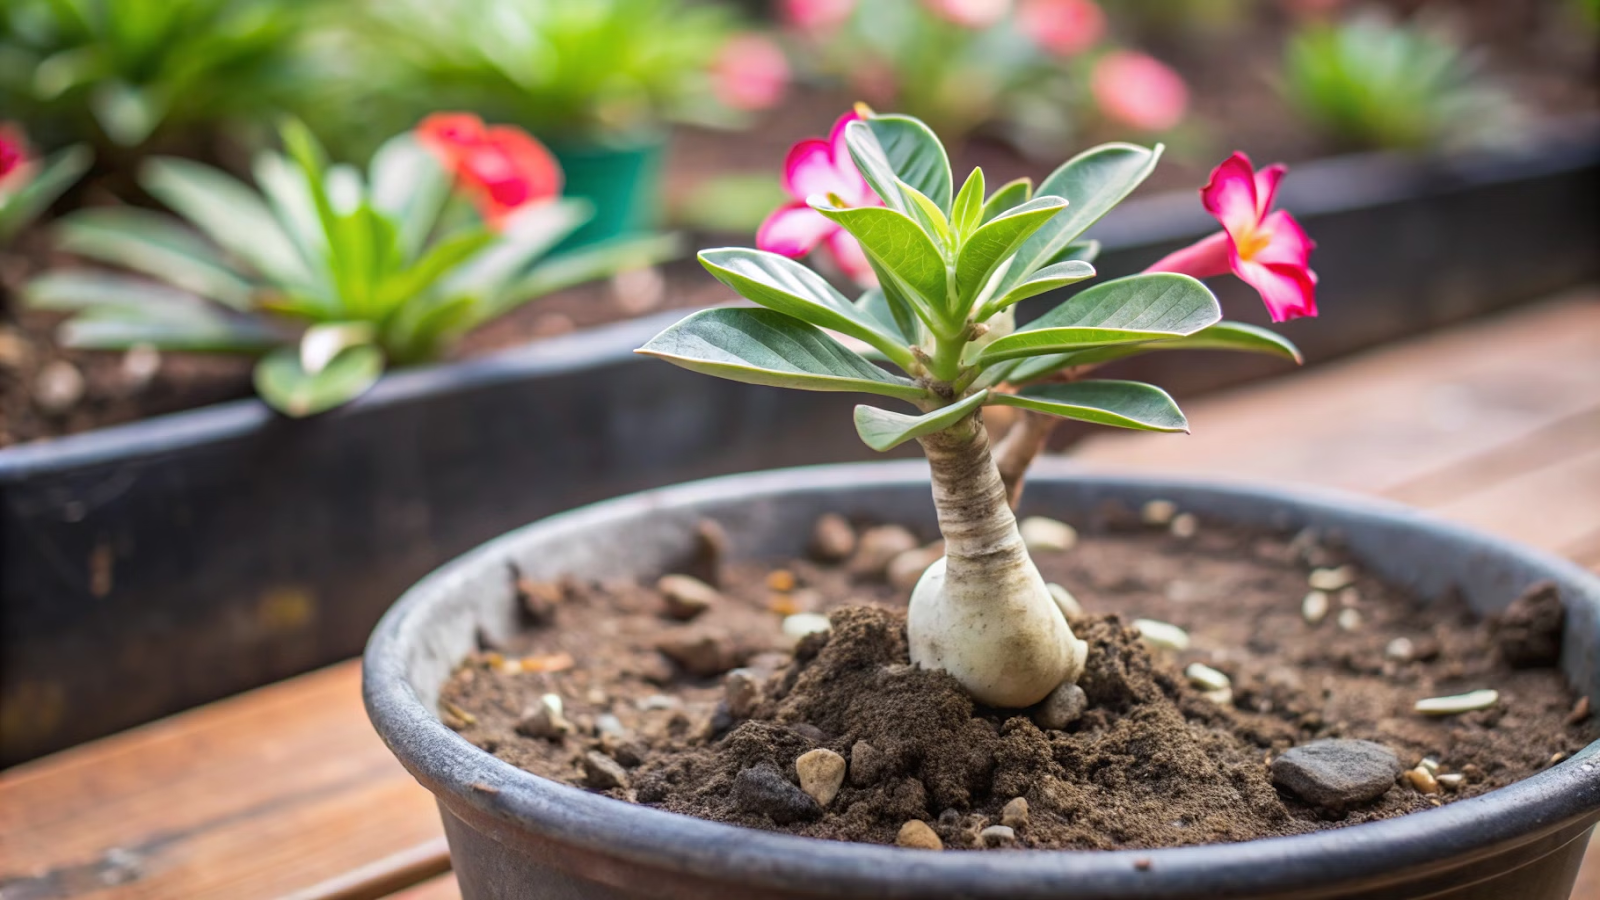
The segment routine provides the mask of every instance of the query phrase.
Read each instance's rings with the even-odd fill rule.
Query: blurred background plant
[[[29,283],[24,296],[33,307],[73,314],[61,328],[62,343],[75,347],[259,354],[253,381],[264,400],[287,415],[304,416],[342,404],[364,392],[387,367],[437,359],[454,338],[529,301],[564,287],[659,261],[675,252],[671,237],[630,237],[544,258],[548,251],[592,214],[587,201],[560,198],[561,172],[545,148],[518,128],[487,127],[472,115],[431,118],[419,131],[392,138],[375,153],[365,176],[352,166],[328,164],[321,146],[305,127],[293,121],[282,130],[287,153],[262,152],[254,163],[258,191],[216,168],[177,158],[153,158],[142,169],[141,184],[183,218],[132,207],[88,209],[60,221],[60,248],[84,258],[138,272],[140,276],[77,267],[48,272]]]
[[[680,121],[729,127],[744,124],[749,112],[778,104],[788,84],[788,62],[781,49],[765,37],[740,31],[738,18],[729,6],[690,0],[374,0],[363,5],[352,23],[351,45],[358,63],[347,75],[359,80],[358,91],[376,91],[375,113],[399,127],[436,108],[461,108],[527,128],[549,144],[567,173],[568,194],[593,200],[599,214],[572,238],[576,244],[650,226],[655,222],[663,142],[669,125]]]
[[[274,115],[294,108],[299,100],[315,90],[314,72],[304,51],[306,35],[326,5],[320,0],[6,0],[0,4],[0,110],[27,123],[34,141],[48,149],[82,141],[95,149],[97,169],[112,176],[112,187],[123,188],[141,158],[156,150],[214,159],[228,152],[222,144],[240,133],[262,134]]]
[[[1052,156],[1081,140],[1097,119],[1146,136],[1176,128],[1188,109],[1187,89],[1179,75],[1149,55],[1120,47],[1110,38],[1105,11],[1090,0],[785,0],[780,7],[800,68],[809,75],[837,80],[876,107],[900,109],[925,121],[946,140],[956,144],[983,128],[1001,135],[1030,156]]]
[[[92,161],[92,152],[85,145],[74,145],[42,159],[35,159],[19,124],[0,122],[0,247],[4,246],[39,215],[61,194],[80,178]]]
[[[1514,140],[1515,108],[1509,97],[1483,74],[1478,59],[1442,27],[1422,21],[1400,22],[1379,11],[1367,10],[1335,22],[1312,21],[1303,25],[1286,43],[1282,90],[1300,118],[1338,146],[1348,149],[1391,149],[1416,151]]]

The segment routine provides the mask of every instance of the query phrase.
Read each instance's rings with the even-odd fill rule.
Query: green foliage
[[[383,103],[405,124],[437,108],[472,110],[493,121],[513,122],[552,142],[628,141],[653,134],[665,120],[701,120],[718,112],[707,67],[737,24],[725,7],[686,0],[584,0],[580,2],[530,2],[526,0],[364,0],[350,44],[361,63],[348,73],[351,79],[384,87]]]
[[[1378,15],[1362,15],[1341,24],[1309,24],[1291,38],[1285,50],[1284,93],[1301,117],[1333,139],[1353,148],[1419,150],[1491,141],[1504,133],[1514,110],[1508,97],[1488,83],[1469,53],[1445,33],[1419,24],[1398,24]]]
[[[1085,231],[1147,178],[1161,151],[1113,143],[1074,157],[1044,180],[1036,197],[1024,181],[1003,185],[985,198],[982,171],[974,171],[953,198],[946,154],[931,131],[905,116],[883,116],[849,124],[846,137],[856,165],[887,205],[844,209],[817,198],[813,206],[859,240],[881,284],[852,302],[800,263],[772,253],[741,248],[702,251],[700,260],[715,277],[764,309],[716,309],[696,313],[653,338],[641,351],[692,370],[749,383],[812,390],[865,392],[909,401],[919,412],[913,415],[859,405],[854,416],[860,437],[881,451],[959,424],[985,405],[1004,405],[1100,424],[1155,431],[1186,431],[1187,423],[1171,397],[1156,387],[1128,381],[1077,381],[1083,371],[1112,359],[1165,348],[1245,350],[1299,358],[1290,343],[1263,329],[1219,321],[1221,310],[1207,287],[1184,274],[1154,273],[1119,279],[1079,292],[1020,330],[1011,323],[1016,302],[1092,277],[1097,244],[1083,239]],[[828,336],[824,328],[866,345],[860,351]],[[905,375],[892,374],[872,359],[893,365]]]
[[[82,140],[104,148],[144,148],[160,135],[202,137],[223,122],[241,123],[287,107],[309,82],[300,52],[308,24],[322,0],[6,0],[0,4],[0,110],[27,121],[34,138],[49,147]]]
[[[36,164],[37,170],[13,173],[0,188],[0,244],[7,242],[77,181],[91,165],[93,154],[85,145],[75,145],[51,155]]]
[[[408,133],[392,139],[375,155],[365,175],[351,166],[326,164],[321,147],[304,127],[292,124],[283,130],[287,154],[264,152],[255,159],[256,188],[215,169],[185,160],[157,158],[145,165],[141,184],[182,218],[134,208],[89,209],[60,221],[61,249],[145,276],[79,268],[46,273],[28,286],[24,295],[33,306],[75,313],[62,330],[66,344],[113,349],[145,344],[165,349],[263,354],[255,382],[264,400],[289,415],[308,415],[351,400],[372,384],[386,367],[436,359],[453,338],[535,297],[632,266],[651,264],[675,252],[671,238],[646,236],[591,246],[546,258],[546,253],[589,215],[580,201],[560,200],[518,211],[500,233],[485,227],[453,198],[448,174]]]

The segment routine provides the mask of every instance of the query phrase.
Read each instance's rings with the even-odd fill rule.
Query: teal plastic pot
[[[584,143],[551,142],[550,146],[565,174],[564,195],[588,200],[594,205],[594,217],[565,240],[560,249],[570,249],[599,242],[625,234],[653,229],[658,222],[661,202],[661,174],[665,148],[664,138],[619,145]]]

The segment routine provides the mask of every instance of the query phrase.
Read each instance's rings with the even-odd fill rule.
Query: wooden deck
[[[0,773],[0,900],[227,898],[456,900],[433,800],[396,763],[372,732],[361,709],[358,669],[350,661]],[[1192,437],[1104,434],[1081,446],[1078,456],[1088,466],[1306,482],[1382,494],[1556,551],[1600,570],[1600,294],[1589,291],[1191,405]],[[1600,899],[1600,852],[1592,851],[1574,898]]]

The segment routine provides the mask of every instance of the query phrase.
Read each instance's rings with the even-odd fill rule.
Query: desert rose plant
[[[518,128],[486,125],[472,115],[442,114],[389,141],[375,154],[365,176],[351,165],[330,165],[311,132],[294,122],[283,129],[286,154],[263,152],[254,163],[257,190],[218,170],[180,159],[154,159],[144,167],[141,184],[183,219],[135,208],[88,209],[62,220],[60,246],[75,255],[140,272],[147,278],[78,268],[48,273],[31,282],[24,295],[33,306],[73,312],[61,331],[65,344],[111,349],[143,345],[172,350],[259,354],[254,383],[263,399],[283,413],[303,417],[345,403],[369,388],[387,367],[437,359],[455,337],[553,290],[661,260],[676,251],[670,236],[631,237],[550,256],[545,254],[591,214],[586,202],[560,198],[562,174],[545,147]]]
[[[811,191],[805,208],[788,207],[784,252],[737,248],[704,250],[699,258],[713,275],[761,308],[717,308],[694,313],[651,340],[640,352],[704,373],[744,382],[808,390],[864,392],[908,403],[912,414],[862,404],[855,409],[856,431],[869,446],[882,452],[915,438],[927,456],[946,555],[925,572],[910,598],[908,637],[913,662],[952,673],[977,700],[1000,707],[1029,706],[1080,675],[1087,651],[1047,589],[1019,534],[980,414],[985,406],[1008,406],[1040,414],[1150,431],[1186,431],[1186,419],[1169,395],[1155,386],[1129,381],[1081,379],[1057,382],[1047,376],[1116,356],[1186,346],[1294,352],[1286,342],[1260,329],[1225,323],[1214,295],[1191,274],[1148,272],[1084,289],[1024,327],[1013,326],[1015,304],[1095,276],[1086,230],[1137,187],[1155,167],[1162,150],[1120,143],[1098,146],[1067,161],[1034,189],[1025,179],[989,192],[980,168],[957,187],[943,145],[921,120],[861,110],[840,123],[826,149],[811,143],[791,154],[787,177],[792,189]],[[855,242],[878,284],[853,301],[789,255],[842,238],[826,224]],[[870,196],[839,191],[853,169],[870,189]]]

